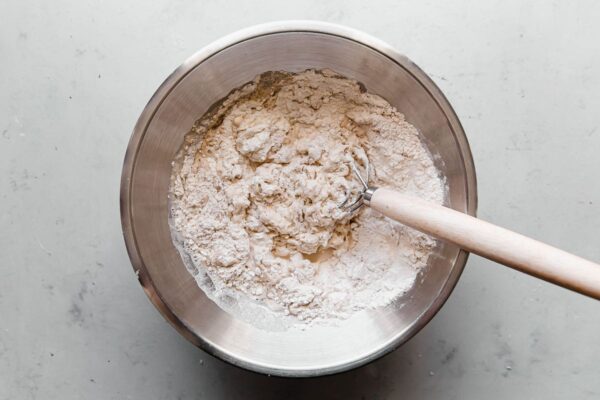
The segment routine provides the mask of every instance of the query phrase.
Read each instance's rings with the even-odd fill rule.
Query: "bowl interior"
[[[128,201],[123,205],[129,218],[126,224],[132,235],[128,240],[128,248],[148,294],[167,317],[190,340],[227,361],[258,371],[280,375],[307,376],[340,371],[362,364],[381,355],[407,340],[426,323],[441,306],[456,282],[464,265],[466,254],[453,245],[441,244],[413,288],[402,300],[383,308],[361,313],[335,327],[314,327],[303,331],[295,330],[268,332],[236,319],[222,310],[205,296],[185,267],[171,239],[168,223],[167,195],[172,160],[192,124],[214,103],[262,72],[273,70],[299,72],[309,68],[329,68],[363,83],[369,92],[382,96],[404,114],[409,122],[418,128],[448,183],[448,205],[460,211],[474,213],[474,173],[466,140],[454,113],[435,85],[409,60],[342,36],[321,32],[269,32],[249,38],[213,52],[210,56],[194,57],[182,66],[179,74],[168,79],[144,112],[146,116],[130,146],[132,165],[128,180]]]

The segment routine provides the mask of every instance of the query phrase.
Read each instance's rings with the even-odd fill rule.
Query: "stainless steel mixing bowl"
[[[143,111],[136,125],[125,156],[121,187],[121,211],[124,236],[132,264],[147,295],[169,322],[191,342],[223,360],[254,371],[281,376],[316,376],[348,370],[374,360],[404,343],[424,326],[442,306],[457,282],[467,259],[467,253],[452,245],[441,243],[412,289],[404,298],[386,307],[365,312],[334,327],[316,327],[303,330],[265,331],[236,319],[208,299],[187,270],[171,240],[168,222],[167,194],[172,160],[192,124],[216,102],[262,72],[276,70],[299,72],[309,68],[329,68],[363,83],[370,92],[382,96],[404,114],[409,122],[418,128],[448,183],[448,203],[452,208],[474,215],[476,208],[476,177],[468,142],[457,117],[443,94],[427,75],[407,58],[380,41],[354,30],[331,24],[298,21],[276,23],[252,27],[229,36],[206,47],[187,60],[160,86]]]

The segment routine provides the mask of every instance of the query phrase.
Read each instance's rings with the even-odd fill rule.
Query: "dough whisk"
[[[352,201],[349,192],[339,208],[353,213],[365,205],[396,221],[430,235],[455,244],[463,249],[544,280],[591,297],[600,300],[600,265],[538,241],[447,207],[404,194],[392,189],[369,186],[369,164],[367,159],[365,167],[365,176],[361,175],[355,163],[351,162],[351,168],[363,187]]]

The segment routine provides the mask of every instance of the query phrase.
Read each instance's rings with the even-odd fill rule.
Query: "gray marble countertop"
[[[370,365],[344,374],[316,379],[296,380],[263,377],[222,363],[189,344],[170,327],[147,300],[130,267],[121,234],[118,199],[121,164],[131,130],[143,106],[164,78],[194,51],[225,34],[256,23],[282,19],[320,19],[352,26],[385,40],[413,59],[434,78],[456,109],[472,145],[479,180],[479,216],[600,262],[600,99],[599,2],[491,1],[346,1],[232,2],[179,0],[135,1],[58,0],[54,2],[5,0],[0,3],[0,351],[0,399],[298,399],[302,398],[365,399],[564,398],[593,399],[600,398],[600,303],[473,256],[449,301],[431,323],[403,348]]]

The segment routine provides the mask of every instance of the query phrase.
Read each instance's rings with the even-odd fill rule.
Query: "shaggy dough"
[[[357,192],[360,188],[349,167],[352,160],[364,166],[368,156],[372,165],[371,182],[378,186],[392,186],[440,203],[444,196],[444,185],[416,131],[392,106],[380,97],[365,93],[357,82],[342,77],[331,71],[309,71],[297,74],[274,72],[266,73],[234,92],[194,125],[174,163],[170,194],[173,235],[191,271],[207,294],[223,305],[222,296],[257,301],[276,313],[295,316],[302,320],[344,318],[358,310],[387,304],[410,287],[435,244],[429,237],[386,219],[367,209],[352,217],[338,208],[347,192]]]

